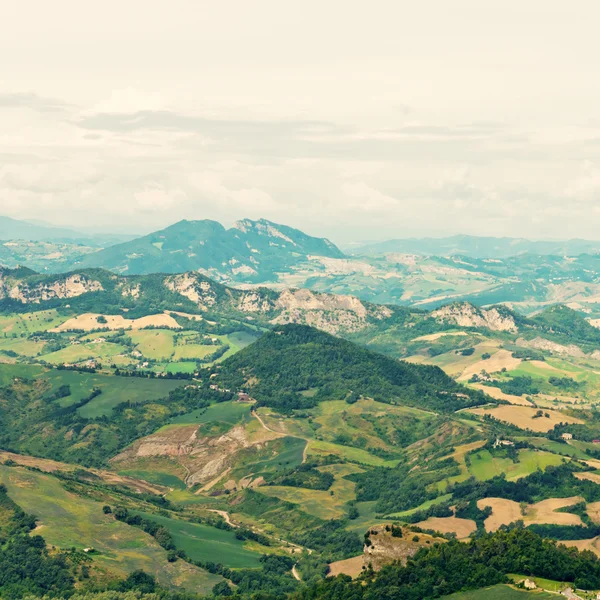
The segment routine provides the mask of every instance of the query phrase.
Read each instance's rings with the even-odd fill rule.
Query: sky
[[[214,219],[228,225],[241,218],[265,218],[343,243],[413,236],[464,234],[548,238],[600,238],[600,13],[598,0],[452,0],[352,0],[254,1],[108,0],[94,3],[77,0],[4,2],[0,24],[0,215],[96,230],[144,233],[183,219]]]

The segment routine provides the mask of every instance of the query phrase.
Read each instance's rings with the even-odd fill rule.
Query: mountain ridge
[[[167,227],[136,239],[104,249],[86,256],[70,265],[72,268],[101,267],[123,274],[146,274],[154,272],[164,272],[171,273],[193,271],[200,271],[213,277],[229,277],[256,282],[267,280],[279,269],[284,269],[307,260],[310,254],[340,259],[344,254],[329,240],[310,236],[298,230],[262,219],[258,220],[241,219],[229,230],[215,220],[182,220]]]

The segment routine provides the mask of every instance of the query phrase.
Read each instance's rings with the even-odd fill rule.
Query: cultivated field
[[[146,327],[160,327],[178,329],[182,328],[173,317],[164,313],[150,315],[135,319],[128,319],[121,315],[102,315],[98,313],[84,313],[68,320],[49,330],[53,332],[59,332],[77,330],[90,331],[96,329],[107,329],[111,330],[126,329],[142,329]],[[106,320],[106,322],[102,322],[98,321],[99,317],[101,321]]]
[[[469,535],[477,529],[476,524],[473,520],[454,517],[429,517],[427,520],[415,523],[416,526],[426,530],[433,530],[442,533],[456,533],[458,539],[468,538]]]
[[[487,531],[495,531],[502,525],[507,525],[516,521],[521,520],[528,524],[582,525],[581,518],[577,515],[566,512],[556,512],[559,509],[574,505],[584,500],[580,497],[571,497],[569,498],[552,498],[533,504],[524,506],[522,511],[520,504],[511,500],[499,498],[487,498],[479,500],[476,505],[481,509],[487,506],[492,507],[492,513],[485,521],[485,527]]]
[[[479,361],[465,368],[458,379],[461,381],[468,380],[473,374],[478,374],[483,370],[489,373],[494,373],[499,372],[503,369],[510,371],[521,365],[521,359],[514,358],[509,350],[500,349],[493,353],[489,359]]]
[[[482,416],[489,415],[499,420],[504,421],[523,429],[528,429],[538,432],[546,432],[551,430],[556,424],[563,423],[584,423],[580,419],[566,415],[558,411],[553,411],[549,409],[544,409],[544,414],[548,414],[549,417],[544,416],[537,418],[533,418],[537,411],[533,407],[510,405],[501,405],[494,407],[488,407],[469,409],[469,412]]]

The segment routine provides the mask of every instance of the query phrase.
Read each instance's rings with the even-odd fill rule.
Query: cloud
[[[61,100],[40,96],[34,93],[0,93],[0,108],[24,108],[43,113],[64,113],[73,109],[73,106]]]

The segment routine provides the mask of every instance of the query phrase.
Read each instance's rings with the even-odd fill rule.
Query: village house
[[[572,440],[573,439],[573,435],[570,433],[563,433],[561,436],[562,439],[566,441]]]
[[[251,400],[250,396],[245,392],[244,391],[240,391],[237,396],[237,401],[240,402],[250,402]]]

